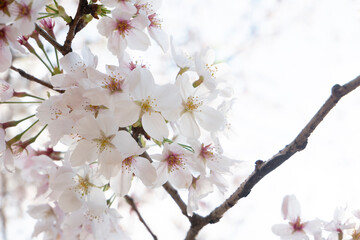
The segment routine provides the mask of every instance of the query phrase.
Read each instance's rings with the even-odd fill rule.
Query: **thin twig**
[[[63,46],[64,54],[62,51],[63,55],[64,55],[72,51],[71,45],[76,33],[82,29],[83,28],[79,26],[80,21],[84,15],[91,13],[92,8],[89,8],[89,5],[87,0],[79,0],[77,11],[74,18],[69,24],[69,29]]]
[[[125,195],[124,197],[126,201],[132,208],[136,213],[137,214],[140,221],[145,226],[148,231],[152,236],[154,240],[157,240],[157,236],[154,234],[146,223],[144,219],[142,217],[139,211],[136,206],[135,202],[134,202],[133,198],[129,197],[131,196]]]
[[[12,66],[9,68],[17,72],[23,77],[31,81],[37,82],[38,83],[48,88],[58,92],[60,93],[64,93],[63,92],[62,90],[58,90],[54,89],[54,87],[49,83],[39,79],[27,73],[23,70],[15,67],[13,66]]]
[[[60,44],[51,36],[43,29],[36,24],[35,25],[35,30],[45,39],[60,52],[64,55],[67,53],[61,44]]]
[[[187,214],[187,206],[181,198],[179,194],[176,189],[171,186],[172,185],[167,182],[164,185],[163,183],[163,187],[173,199],[180,209],[183,215],[187,217],[188,219],[192,218]],[[145,152],[141,155],[145,158],[152,162],[152,160],[148,153],[146,152]],[[195,213],[193,216],[196,215]]]
[[[257,160],[255,169],[230,197],[205,217],[201,217],[191,222],[191,226],[187,234],[186,239],[189,240],[195,239],[199,231],[205,226],[210,223],[211,224],[218,222],[222,218],[223,214],[235,205],[238,201],[240,199],[247,196],[255,185],[266,175],[274,170],[296,153],[305,149],[309,138],[312,133],[325,117],[334,107],[341,98],[355,89],[360,86],[360,75],[358,77],[342,86],[337,84],[332,88],[332,92],[330,96],[323,105],[293,141],[267,161]]]

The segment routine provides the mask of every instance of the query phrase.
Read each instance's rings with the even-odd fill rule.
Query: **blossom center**
[[[111,143],[112,140],[115,136],[115,134],[109,136],[105,136],[105,133],[101,131],[101,136],[102,137],[93,139],[93,141],[97,144],[98,150],[99,148],[100,153],[104,151],[104,150],[108,148],[112,148],[116,147]]]
[[[198,109],[203,103],[203,102],[199,100],[198,96],[194,97],[190,96],[189,98],[188,96],[186,103],[184,105],[186,111],[193,111]]]
[[[31,22],[31,11],[32,1],[29,5],[23,4],[22,4],[15,2],[15,3],[17,6],[18,17],[16,18],[19,19],[25,17],[27,17]]]
[[[107,89],[112,93],[119,92],[123,92],[123,86],[124,80],[120,75],[118,72],[117,76],[109,76],[105,81],[103,88]]]
[[[218,67],[213,64],[206,64],[205,66],[206,68],[209,72],[212,78],[215,78],[215,75],[218,70]]]
[[[304,225],[305,224],[301,223],[300,217],[298,217],[295,222],[291,222],[290,225],[292,226],[293,230],[293,232],[303,231]]]
[[[156,106],[155,100],[157,99],[152,99],[149,95],[148,98],[144,100],[145,99],[142,99],[141,106],[142,111],[144,112],[148,112],[152,111],[154,105]]]
[[[211,144],[204,146],[204,144],[202,144],[201,147],[200,156],[205,160],[213,157],[214,153],[213,152],[213,146],[212,148]]]
[[[0,11],[1,11],[7,15],[10,16],[10,13],[8,7],[9,3],[12,3],[6,0],[2,0],[1,2],[0,0]]]
[[[125,33],[126,34],[133,28],[130,24],[130,21],[128,20],[118,20],[117,22],[116,29],[122,37],[125,37]]]
[[[134,159],[134,157],[132,156],[129,157],[123,160],[122,164],[123,168],[127,169],[128,171],[131,166]]]
[[[150,22],[150,27],[162,28],[161,27],[161,20],[157,18],[157,14],[155,13],[154,13],[150,15],[149,14],[148,18]]]
[[[166,159],[168,166],[168,172],[173,172],[175,170],[180,169],[178,168],[184,165],[184,164],[181,157],[181,154],[177,154],[172,152],[170,152]]]
[[[79,191],[82,196],[87,195],[89,190],[89,187],[93,185],[89,182],[89,179],[87,175],[85,178],[83,178],[80,176],[78,176],[78,183],[75,188],[75,189]]]

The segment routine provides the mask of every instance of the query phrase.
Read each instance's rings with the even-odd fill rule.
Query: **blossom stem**
[[[43,103],[40,101],[35,101],[23,102],[19,102],[10,101],[6,102],[0,102],[0,104],[22,104],[27,103],[25,104],[39,103]]]
[[[40,121],[38,120],[37,120],[21,133],[17,135],[8,141],[7,144],[10,146],[14,143],[19,141],[23,135],[35,125]]]
[[[54,47],[54,48],[56,59],[58,69],[60,69],[60,65],[59,61],[58,54],[56,47]]]
[[[22,119],[13,121],[6,122],[2,124],[2,128],[5,129],[9,127],[13,127],[18,125],[20,123],[35,116],[35,114],[31,115]]]
[[[54,65],[53,67],[52,63],[49,58],[48,55],[43,46],[41,47],[40,48],[44,54],[50,65],[52,69],[54,69]]]
[[[46,100],[44,99],[43,98],[32,95],[25,92],[14,92],[14,95],[12,96],[17,97],[30,97],[40,100]]]

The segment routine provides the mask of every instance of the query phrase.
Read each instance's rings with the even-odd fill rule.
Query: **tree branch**
[[[129,197],[131,196],[125,195],[124,197],[126,201],[132,208],[136,213],[137,214],[140,221],[145,226],[148,231],[152,236],[154,240],[157,240],[157,236],[154,234],[146,223],[144,219],[142,217],[136,206],[135,202],[134,202],[133,198]]]
[[[180,209],[183,215],[190,219],[191,218],[187,213],[187,206],[181,198],[179,194],[176,189],[171,186],[172,185],[167,182],[164,185],[163,183],[163,187],[169,194],[173,199]],[[147,152],[145,152],[141,155],[150,161],[151,162],[153,161]],[[195,213],[194,215],[196,215]]]
[[[69,28],[63,47],[62,47],[64,51],[63,55],[65,55],[73,50],[71,49],[72,42],[75,36],[78,31],[76,31],[77,26],[80,20],[84,14],[84,10],[88,5],[88,4],[87,0],[79,0],[79,2],[76,14],[73,20],[69,24]]]
[[[296,153],[305,149],[309,138],[312,133],[325,117],[335,106],[341,98],[355,89],[360,86],[360,75],[358,77],[342,86],[336,84],[333,88],[330,96],[323,105],[293,141],[267,161],[262,161],[260,160],[256,161],[255,169],[229,198],[205,217],[201,217],[194,221],[191,222],[191,226],[187,234],[186,239],[189,240],[194,239],[200,230],[209,223],[212,224],[217,222],[222,218],[223,214],[235,205],[239,199],[245,197],[250,193],[252,189],[261,179],[274,170]]]
[[[48,88],[58,92],[61,93],[65,92],[64,91],[60,90],[55,90],[53,86],[49,83],[39,79],[27,73],[21,69],[17,68],[13,66],[12,66],[9,68],[17,72],[23,77],[31,81],[37,82],[38,83]]]
[[[43,29],[36,24],[35,25],[35,30],[45,39],[60,52],[64,55],[67,54],[67,53],[61,44],[60,44],[52,37]]]

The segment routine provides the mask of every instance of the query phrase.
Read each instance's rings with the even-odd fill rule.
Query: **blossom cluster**
[[[346,207],[340,207],[335,210],[332,221],[325,221],[318,219],[307,221],[302,220],[300,205],[297,199],[294,195],[288,195],[284,197],[282,207],[282,213],[284,220],[289,222],[286,224],[277,224],[272,227],[273,233],[279,236],[283,240],[287,239],[296,240],[309,240],[311,235],[316,240],[360,240],[360,211],[353,211],[351,215]]]
[[[30,146],[42,132],[26,141],[22,139],[23,133],[9,139],[7,129],[27,119],[0,124],[0,170],[21,171],[24,179],[37,187],[37,197],[42,196],[48,199],[47,203],[32,206],[28,213],[38,221],[32,236],[43,233],[44,239],[121,239],[126,238],[118,223],[120,216],[116,209],[111,207],[116,197],[122,197],[129,193],[134,178],[138,178],[148,188],[158,188],[167,182],[177,189],[185,189],[188,193],[187,214],[191,216],[199,207],[199,201],[213,191],[214,185],[222,192],[226,192],[227,184],[223,175],[230,173],[230,168],[237,162],[224,156],[218,136],[227,126],[226,115],[232,100],[230,93],[222,88],[216,78],[217,66],[214,62],[214,53],[209,49],[202,50],[189,57],[175,48],[162,28],[157,12],[161,1],[133,0],[124,1],[102,0],[101,10],[105,8],[112,14],[102,16],[97,25],[99,33],[107,38],[107,49],[118,58],[118,65],[105,65],[106,72],[98,71],[98,58],[85,46],[81,54],[70,52],[61,58],[58,71],[53,72],[49,81],[58,94],[51,93],[44,99],[30,118],[35,117],[49,134],[49,146],[44,150],[35,150]],[[44,2],[39,0],[4,0],[0,10],[0,71],[6,71],[11,65],[10,47],[23,51],[17,40],[19,36],[32,34],[41,8],[45,7]],[[170,49],[175,63],[179,69],[178,74],[165,84],[158,84],[149,67],[131,59],[126,49],[147,50],[152,38],[165,53]],[[0,99],[6,102],[9,98],[33,95],[16,92],[10,84],[1,80]],[[54,24],[50,19],[42,20],[40,26],[50,34]],[[56,9],[46,5],[46,10],[57,10],[63,19],[68,19],[55,0]],[[65,146],[66,151],[60,152],[55,150],[59,144]]]

